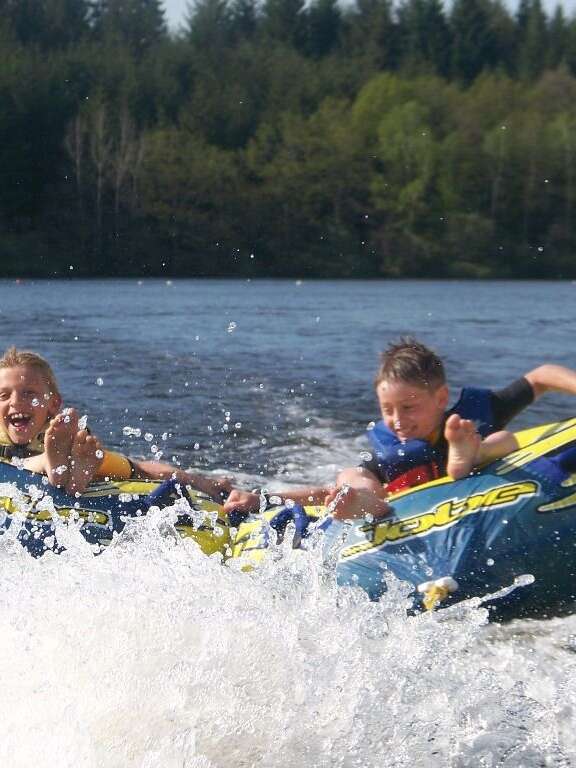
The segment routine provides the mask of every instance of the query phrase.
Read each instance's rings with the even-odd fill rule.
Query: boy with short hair
[[[369,432],[374,451],[371,458],[360,465],[340,471],[334,488],[304,488],[276,494],[303,504],[316,503],[330,504],[334,517],[345,519],[367,515],[382,516],[390,510],[385,498],[389,493],[407,489],[447,474],[456,478],[465,476],[477,464],[493,460],[516,449],[516,440],[510,433],[501,431],[506,424],[537,397],[550,389],[576,395],[576,373],[560,366],[543,364],[502,390],[465,388],[456,404],[447,412],[449,394],[442,362],[434,352],[413,338],[404,338],[390,345],[383,355],[375,382],[382,418]],[[259,495],[233,490],[225,505],[225,509],[249,510],[258,507]]]
[[[85,429],[79,429],[78,413],[72,408],[61,411],[62,399],[54,373],[46,360],[36,353],[10,347],[0,359],[0,456],[6,459],[20,458],[23,466],[32,471],[46,474],[50,483],[74,494],[81,494],[94,478],[128,479],[133,477],[158,480],[173,477],[184,484],[189,484],[211,495],[231,489],[228,480],[216,480],[179,470],[166,463],[130,459],[120,454],[103,450],[98,440]]]

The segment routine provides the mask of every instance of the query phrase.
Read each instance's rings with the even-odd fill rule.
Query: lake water
[[[325,582],[315,559],[284,549],[261,572],[237,573],[198,553],[191,544],[175,547],[158,535],[158,521],[151,520],[96,559],[77,541],[64,555],[33,561],[20,549],[0,540],[0,566],[4,587],[0,602],[0,713],[3,725],[0,753],[1,766],[180,766],[204,768],[237,766],[576,766],[576,620],[570,618],[488,627],[483,609],[469,609],[457,620],[405,616],[401,584],[378,606]],[[364,448],[364,426],[378,415],[371,383],[383,346],[403,334],[414,334],[443,355],[455,399],[460,385],[502,386],[545,361],[576,367],[572,334],[576,318],[576,284],[565,282],[372,282],[111,280],[107,281],[0,282],[0,309],[5,345],[35,349],[52,362],[67,402],[89,416],[89,426],[108,446],[149,458],[154,445],[166,460],[233,475],[244,486],[330,481],[339,466],[355,463]],[[574,416],[576,401],[567,396],[547,395],[516,420],[517,427]],[[140,428],[141,437],[125,436],[125,427]]]

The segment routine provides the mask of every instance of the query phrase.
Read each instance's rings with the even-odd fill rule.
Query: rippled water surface
[[[94,558],[82,539],[71,538],[67,553],[34,561],[8,536],[0,538],[0,654],[1,766],[223,766],[576,766],[576,619],[571,618],[488,627],[483,609],[464,605],[457,612],[406,618],[404,586],[392,583],[383,603],[374,605],[353,590],[338,590],[318,555],[279,548],[264,568],[247,575],[205,557],[193,545],[160,535],[167,522],[152,517],[127,531],[102,557]],[[337,466],[355,461],[363,448],[363,427],[377,415],[371,383],[380,349],[402,333],[414,333],[443,354],[455,396],[460,385],[501,386],[546,360],[576,367],[573,339],[576,285],[569,283],[158,281],[0,283],[4,343],[38,350],[52,362],[67,401],[89,416],[90,426],[110,446],[147,458],[158,444],[167,460],[233,474],[244,484],[331,481]],[[575,400],[550,394],[517,419],[517,427],[573,416]]]

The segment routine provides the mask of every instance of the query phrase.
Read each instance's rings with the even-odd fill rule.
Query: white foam
[[[7,768],[56,766],[60,768],[211,767],[389,766],[568,765],[576,756],[572,722],[576,706],[575,665],[571,645],[556,644],[546,633],[551,625],[553,638],[575,632],[573,619],[543,625],[538,645],[515,630],[486,628],[486,611],[470,608],[451,618],[444,614],[407,618],[404,610],[408,589],[394,580],[381,604],[370,603],[361,591],[337,589],[317,552],[292,551],[288,542],[275,549],[262,569],[245,574],[201,554],[194,543],[177,539],[167,510],[135,522],[98,558],[73,530],[67,552],[34,560],[9,536],[0,538],[2,589],[0,596],[0,712],[1,718],[0,765]]]

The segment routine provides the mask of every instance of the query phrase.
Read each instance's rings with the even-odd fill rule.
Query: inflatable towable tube
[[[576,419],[517,433],[520,450],[459,481],[443,478],[390,497],[392,514],[373,522],[342,523],[325,521],[324,547],[331,560],[336,562],[338,584],[360,586],[375,600],[386,592],[386,575],[390,574],[414,586],[413,601],[415,610],[495,593],[527,575],[523,586],[490,604],[491,610],[500,618],[519,616],[560,614],[576,610]],[[256,562],[279,526],[273,510],[266,513],[268,523],[252,519],[240,526],[232,552]],[[299,536],[305,536],[310,525],[324,511],[318,508],[294,507],[292,513]],[[290,518],[290,511],[283,509],[284,519]]]
[[[185,490],[171,481],[162,484],[143,481],[106,482],[93,485],[77,500],[44,483],[42,477],[0,461],[0,539],[15,523],[21,544],[34,556],[61,551],[55,519],[73,519],[96,553],[103,550],[130,519],[145,514],[151,506],[178,505],[178,515],[175,527],[182,537],[192,537],[206,554],[240,557],[251,566],[266,556],[266,550],[292,522],[296,531],[296,546],[316,526],[324,527],[324,547],[331,563],[335,561],[338,583],[362,587],[374,600],[385,594],[387,573],[413,585],[414,609],[492,594],[525,575],[533,576],[533,582],[492,603],[499,617],[556,615],[576,611],[576,419],[517,433],[520,450],[455,483],[446,477],[390,497],[392,514],[376,521],[344,524],[331,520],[323,507],[281,507],[247,518],[235,532],[220,506],[198,492]]]
[[[193,538],[206,554],[225,553],[229,545],[229,527],[221,506],[202,493],[182,487],[170,479],[163,483],[136,480],[113,482],[100,482],[93,484],[77,499],[52,486],[45,484],[43,477],[5,462],[0,462],[0,539],[14,525],[18,527],[18,540],[36,558],[48,551],[61,552],[63,548],[58,542],[57,525],[59,521],[74,521],[83,536],[97,554],[109,545],[115,534],[121,533],[128,519],[144,516],[152,506],[164,507],[177,504],[178,512],[175,527],[180,536]]]

